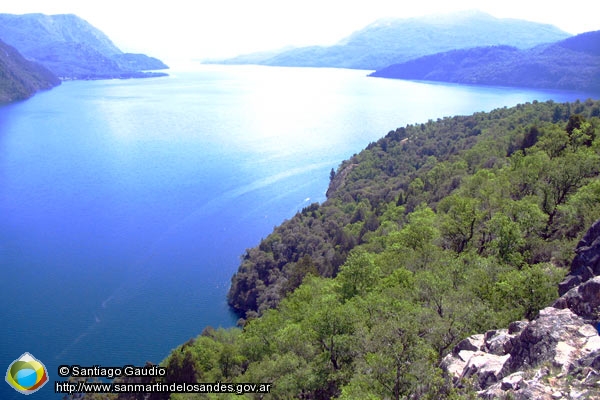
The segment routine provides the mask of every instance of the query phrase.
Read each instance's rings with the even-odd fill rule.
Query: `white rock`
[[[473,351],[478,351],[482,349],[484,345],[484,334],[475,334],[459,342],[456,346],[454,351],[457,352],[464,350]]]
[[[593,326],[589,324],[584,324],[578,331],[578,333],[585,337],[594,337],[594,336],[598,337],[598,332]]]
[[[569,396],[570,399],[579,399],[584,397],[582,396],[586,395],[584,393],[573,389],[573,390],[570,391]]]
[[[475,351],[465,350],[461,350],[460,352],[459,350],[458,356],[462,361],[467,362],[471,359],[476,352]]]
[[[596,335],[594,336],[589,338],[582,350],[589,353],[594,352],[600,350],[600,336]]]
[[[453,354],[449,354],[445,357],[444,357],[440,365],[441,368],[448,373],[449,376],[453,378],[453,380],[458,380],[463,373],[466,363],[466,362],[457,357],[456,358]]]
[[[510,375],[502,379],[501,384],[501,388],[503,391],[510,390],[518,390],[520,387],[523,381],[523,373],[524,372],[520,371],[518,372]]]
[[[476,352],[468,361],[463,373],[463,377],[468,377],[475,374],[478,375],[480,387],[486,387],[491,384],[498,381],[501,377],[501,372],[506,362],[510,357],[510,355],[500,356],[495,355],[483,352]]]
[[[554,358],[554,364],[559,367],[561,367],[563,372],[568,372],[569,366],[573,364],[574,357],[576,353],[576,349],[572,346],[565,342],[558,342],[556,346],[556,354]]]
[[[497,355],[505,355],[504,347],[505,343],[509,341],[515,335],[509,335],[507,330],[497,330],[494,335],[490,337],[486,337],[485,345],[488,352]]]

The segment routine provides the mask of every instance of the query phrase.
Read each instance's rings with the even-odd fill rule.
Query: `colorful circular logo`
[[[11,363],[7,370],[6,377],[6,382],[19,392],[27,395],[35,392],[38,390],[48,382],[48,377],[45,366],[38,360],[29,353],[26,352],[18,359]]]

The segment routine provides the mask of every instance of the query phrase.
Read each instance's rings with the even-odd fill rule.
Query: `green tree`
[[[440,230],[443,245],[448,248],[458,253],[465,250],[474,237],[476,229],[481,222],[483,215],[480,209],[480,201],[475,198],[456,195],[451,195],[444,198],[438,205],[438,211],[440,214]]]
[[[360,251],[355,251],[350,254],[345,264],[341,268],[336,280],[340,283],[340,292],[343,299],[349,299],[357,295],[365,295],[374,285],[378,280],[381,273],[380,269],[375,265],[375,255]]]
[[[539,310],[550,305],[558,296],[557,284],[564,276],[564,271],[548,263],[526,266],[520,270],[511,270],[501,275],[495,287],[495,293],[493,297],[495,304],[495,308],[507,315],[508,320],[516,320],[524,317],[528,319],[533,319],[537,314]]]
[[[490,245],[494,253],[500,261],[515,266],[520,266],[525,261],[522,253],[522,249],[525,244],[525,240],[518,224],[502,213],[496,213],[488,223],[492,238]]]
[[[558,206],[566,202],[569,196],[585,183],[587,178],[597,175],[600,167],[600,160],[598,155],[590,149],[586,148],[575,152],[567,152],[564,156],[555,158],[551,160],[540,180],[541,197],[541,208],[548,216],[548,220],[546,228],[545,236],[549,237],[553,235],[555,231],[554,222]]]
[[[420,328],[417,324],[419,309],[410,303],[397,301],[378,295],[367,302],[376,302],[378,306],[378,311],[370,314],[369,328],[361,330],[362,343],[357,361],[356,371],[351,383],[342,388],[341,399],[370,398],[391,398],[395,399],[417,397],[423,398],[426,393],[435,398],[436,387],[441,372],[434,367],[435,353],[431,347],[421,338]]]

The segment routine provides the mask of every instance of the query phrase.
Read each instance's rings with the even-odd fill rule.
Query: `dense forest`
[[[600,102],[589,100],[575,103],[534,102],[472,115],[440,119],[397,129],[332,170],[327,202],[310,205],[275,229],[257,248],[248,249],[232,282],[228,301],[241,313],[240,328],[224,329],[205,328],[201,335],[176,348],[161,364],[169,369],[164,382],[273,382],[270,398],[329,399],[467,398],[476,396],[468,384],[455,388],[439,367],[440,361],[460,340],[474,333],[506,326],[511,321],[532,317],[557,298],[557,283],[564,277],[576,244],[591,223],[600,217]],[[226,395],[175,394],[150,394],[149,399],[230,398]],[[85,398],[144,399],[141,394],[89,395]]]
[[[439,81],[458,83],[541,88],[550,88],[564,90],[589,90],[600,91],[600,31],[581,34],[552,44],[539,45],[525,50],[510,46],[493,46],[454,50],[426,56],[390,66],[374,72],[371,76],[391,78]]]
[[[327,201],[322,205],[313,204],[275,229],[259,246],[247,251],[238,272],[233,279],[228,299],[234,308],[250,317],[276,306],[285,295],[296,287],[308,272],[327,277],[335,276],[351,250],[359,245],[370,250],[390,246],[389,240],[402,232],[412,213],[424,207],[436,212],[431,225],[439,228],[440,237],[433,241],[443,248],[459,254],[474,252],[478,255],[489,255],[498,244],[491,226],[500,223],[500,211],[512,219],[514,234],[525,232],[524,242],[512,250],[530,264],[553,260],[554,264],[564,266],[570,261],[576,237],[591,219],[570,227],[572,212],[565,209],[565,201],[589,176],[596,174],[595,155],[584,157],[565,152],[576,126],[583,126],[587,136],[593,135],[600,109],[595,102],[573,104],[536,103],[467,116],[460,116],[397,129],[342,164],[336,172],[332,172]],[[543,176],[554,170],[567,176]],[[526,220],[535,226],[513,226]],[[526,219],[520,213],[533,213]]]

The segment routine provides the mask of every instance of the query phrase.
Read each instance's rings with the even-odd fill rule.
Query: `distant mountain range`
[[[33,62],[27,60],[15,49],[0,40],[0,104],[14,101],[27,99],[39,90],[49,89],[60,84],[60,80],[51,72],[42,66]]]
[[[507,46],[479,47],[470,49],[456,50],[426,56],[384,68],[371,74],[371,76],[390,78],[439,81],[467,84],[476,84],[541,88],[549,88],[565,90],[600,90],[600,30],[582,34],[550,44],[536,46],[529,49],[519,49]]]
[[[494,45],[506,45],[524,49],[541,44],[554,42],[565,39],[571,35],[553,26],[514,19],[499,19],[480,11],[466,11],[457,13],[416,18],[380,20],[351,35],[334,46],[326,47],[316,46],[282,50],[278,52],[255,53],[224,60],[213,60],[209,63],[240,64],[254,64],[280,66],[329,67],[375,70],[427,55],[451,50]]]
[[[166,65],[158,59],[141,54],[124,53],[115,46],[107,36],[84,20],[72,14],[58,15],[30,14],[20,15],[0,14],[0,39],[17,49],[26,58],[39,63],[62,79],[93,79],[161,76],[167,74],[144,71],[167,69]]]

